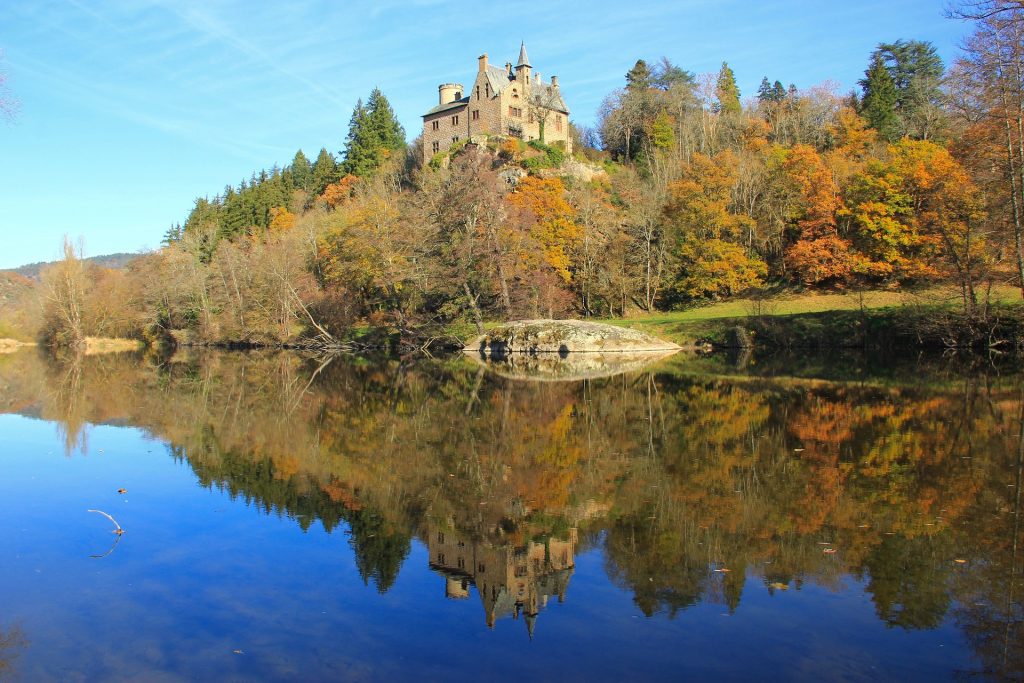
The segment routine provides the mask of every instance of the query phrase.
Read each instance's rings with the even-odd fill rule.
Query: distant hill
[[[12,271],[0,271],[0,338],[14,338],[26,341],[32,338],[33,334],[32,319],[32,312],[36,283],[28,278]]]
[[[85,258],[84,261],[106,268],[113,269],[120,269],[125,267],[140,255],[136,253],[116,253],[112,254]],[[41,270],[46,266],[54,262],[38,262],[21,266],[4,272],[12,272],[35,281],[39,281]]]

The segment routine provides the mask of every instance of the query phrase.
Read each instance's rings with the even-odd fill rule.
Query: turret
[[[516,74],[516,80],[522,84],[524,88],[528,88],[530,84],[531,73],[531,69],[524,42],[522,42],[518,61],[515,68]]]
[[[443,105],[451,103],[461,99],[462,95],[463,87],[461,84],[453,83],[439,85],[439,104]]]

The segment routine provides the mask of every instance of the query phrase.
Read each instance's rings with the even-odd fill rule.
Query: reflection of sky
[[[960,636],[948,621],[936,630],[909,632],[884,627],[862,585],[847,576],[838,592],[809,585],[770,596],[759,579],[749,578],[738,610],[730,617],[724,605],[704,601],[670,619],[663,615],[645,618],[633,604],[631,594],[608,581],[602,550],[580,553],[564,605],[553,600],[538,618],[535,639],[528,641],[524,623],[505,618],[489,632],[478,595],[457,602],[444,598],[444,579],[428,569],[427,549],[416,540],[393,587],[383,595],[361,581],[343,527],[329,536],[318,523],[304,533],[293,520],[265,515],[220,491],[200,488],[187,464],[173,461],[164,447],[134,428],[90,427],[87,454],[77,451],[66,458],[54,424],[7,414],[0,419],[0,548],[0,629],[19,622],[29,643],[16,664],[24,680],[68,679],[79,673],[90,679],[172,680],[237,676],[246,679],[492,680],[530,677],[569,680],[677,679],[682,675],[723,681],[754,673],[758,679],[939,679],[971,664]],[[87,508],[111,512],[127,531],[114,553],[99,561],[88,557],[110,546],[112,524]]]

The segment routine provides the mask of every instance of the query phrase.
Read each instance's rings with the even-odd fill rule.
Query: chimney
[[[508,75],[511,75],[512,71],[512,66],[511,62],[506,62],[505,68]]]
[[[488,63],[488,55],[485,53],[478,57],[478,71],[483,72],[487,69]]]
[[[537,85],[541,84],[542,80],[540,72],[536,72],[538,73],[535,73],[534,80]]]
[[[553,75],[551,78],[551,84],[552,88],[558,88],[558,77]]]

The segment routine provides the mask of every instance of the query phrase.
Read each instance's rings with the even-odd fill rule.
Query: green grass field
[[[688,345],[700,339],[716,339],[721,337],[724,327],[741,323],[743,318],[758,317],[774,317],[779,319],[832,312],[869,311],[891,310],[905,307],[917,309],[953,308],[960,305],[960,293],[956,287],[943,286],[914,290],[874,290],[834,293],[785,292],[761,299],[739,298],[680,311],[662,312],[608,320],[609,323],[638,329],[683,345]],[[990,294],[991,302],[1001,304],[1012,304],[1022,302],[1019,288],[1007,286],[994,286]]]

